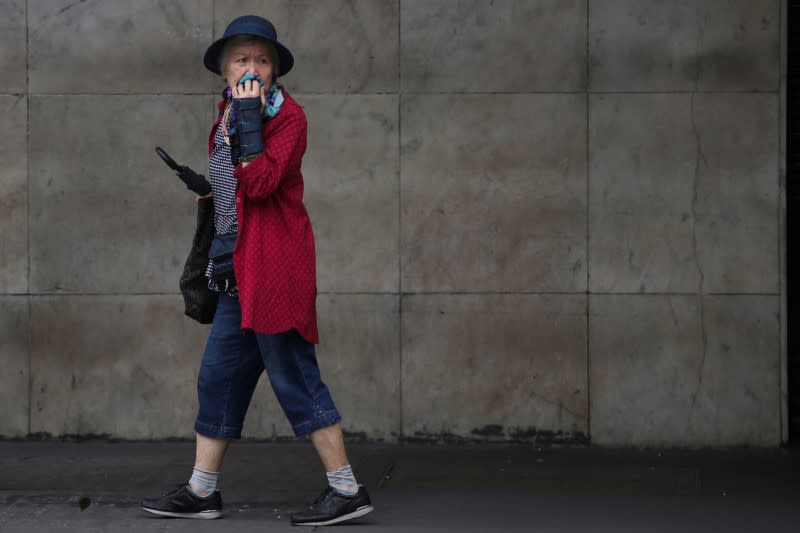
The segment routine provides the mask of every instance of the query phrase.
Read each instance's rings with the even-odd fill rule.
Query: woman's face
[[[267,42],[258,41],[251,44],[237,45],[232,47],[226,51],[225,64],[223,71],[224,78],[230,88],[234,88],[235,84],[247,73],[257,74],[265,83],[267,87],[272,81],[273,66]]]

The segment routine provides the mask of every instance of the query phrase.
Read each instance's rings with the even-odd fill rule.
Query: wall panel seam
[[[436,296],[444,295],[457,296],[533,296],[537,295],[546,296],[580,296],[587,295],[610,296],[696,296],[697,292],[680,291],[668,292],[636,292],[614,291],[583,291],[405,291],[401,292],[393,291],[318,291],[317,295],[346,296]],[[54,297],[94,297],[101,296],[108,297],[135,296],[176,297],[181,296],[181,292],[16,292],[9,292],[0,294],[4,296]],[[776,296],[781,296],[781,292],[704,292],[703,295],[710,296],[751,296],[755,297]]]
[[[786,287],[787,280],[786,257],[787,249],[785,217],[786,195],[786,169],[787,165],[786,138],[786,84],[788,52],[787,31],[788,1],[781,0],[779,19],[780,33],[780,53],[778,113],[778,204],[777,208],[779,265],[778,290],[780,297],[778,302],[779,368],[778,384],[779,426],[780,435],[778,441],[784,443],[789,440],[788,383],[788,341]]]
[[[458,92],[454,91],[444,92],[431,92],[401,91],[354,92],[336,92],[332,91],[324,92],[302,91],[297,93],[297,96],[370,96],[393,95],[404,94],[418,96],[469,96],[473,95],[496,96],[558,95],[632,95],[653,95],[672,94],[676,95],[707,94],[732,95],[762,94],[779,96],[781,92],[776,90],[762,91],[746,90],[738,91],[723,90],[673,91],[656,90],[646,91],[563,91],[489,92]],[[217,92],[201,91],[203,92],[127,92],[123,93],[113,92],[98,93],[80,92],[59,92],[55,93],[41,92],[29,92],[25,94],[46,97],[67,97],[74,96],[78,97],[119,96],[139,97],[178,96],[218,96]],[[0,93],[4,95],[21,95],[21,93]]]
[[[591,407],[591,385],[590,314],[590,203],[590,177],[591,173],[590,160],[590,79],[590,0],[586,0],[586,21],[585,82],[586,86],[585,107],[586,116],[585,125],[585,161],[586,197],[585,222],[586,238],[585,243],[586,273],[585,300],[586,318],[585,332],[586,338],[586,427],[588,443],[591,443],[592,426]]]
[[[398,270],[397,274],[398,302],[397,332],[398,338],[398,376],[399,426],[398,437],[402,438],[404,431],[403,375],[404,369],[403,322],[403,310],[402,261],[403,249],[402,226],[403,222],[402,209],[402,106],[403,99],[402,80],[402,0],[397,1],[397,88],[397,121],[398,125],[397,142],[397,153],[398,161],[396,182],[397,190],[397,214],[398,218],[397,235]]]
[[[31,124],[30,115],[30,82],[29,78],[30,64],[30,39],[29,35],[30,15],[29,0],[25,1],[25,19],[26,23],[25,34],[26,52],[25,56],[26,70],[26,155],[26,189],[27,245],[27,270],[26,274],[27,282],[27,310],[28,320],[27,335],[28,389],[27,422],[27,435],[31,435],[32,429],[33,404],[32,397],[33,380],[32,371],[32,311],[30,291],[31,287],[31,210],[30,197],[31,181],[30,130]]]

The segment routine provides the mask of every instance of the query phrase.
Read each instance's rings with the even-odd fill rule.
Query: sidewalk
[[[334,531],[412,531],[641,532],[800,532],[800,450],[705,451],[701,452],[608,450],[589,448],[539,449],[533,446],[479,445],[408,445],[350,444],[347,449],[360,481],[368,487],[377,510],[356,522],[334,527]],[[309,531],[289,525],[288,515],[304,507],[325,487],[325,479],[311,445],[304,441],[281,443],[234,443],[228,454],[221,483],[226,515],[220,520],[205,521],[155,518],[138,509],[140,498],[159,494],[173,484],[189,479],[193,457],[192,442],[151,443],[90,441],[78,442],[0,441],[0,529],[3,533],[58,531],[94,532],[191,531],[239,532],[254,531]]]

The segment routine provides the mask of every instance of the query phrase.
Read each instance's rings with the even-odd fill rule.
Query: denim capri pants
[[[307,341],[295,329],[275,334],[263,334],[241,329],[241,311],[238,299],[221,291],[198,377],[199,410],[195,425],[195,432],[208,437],[223,439],[240,439],[244,419],[255,388],[261,374],[265,369],[278,400],[293,429],[296,436],[302,436],[335,423],[341,419],[326,385],[322,382],[313,344]]]

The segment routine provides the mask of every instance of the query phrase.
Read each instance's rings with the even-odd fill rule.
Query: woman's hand
[[[266,102],[266,87],[259,84],[255,78],[236,85],[232,90],[232,96],[237,99],[246,98],[252,98],[259,97],[261,101],[260,113],[263,114],[264,107]]]
[[[176,171],[177,176],[188,186],[186,187],[201,196],[209,195],[211,191],[211,184],[206,180],[204,175],[200,175],[187,166],[180,166],[179,170]]]

